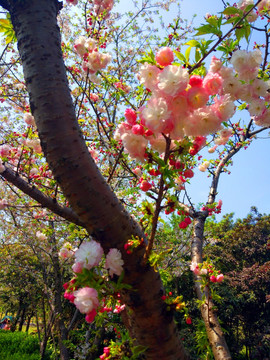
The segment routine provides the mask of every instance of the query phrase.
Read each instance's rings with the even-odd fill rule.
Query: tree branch
[[[1,177],[11,183],[23,192],[39,203],[42,207],[46,207],[54,213],[67,220],[80,226],[84,227],[83,222],[79,218],[73,211],[72,209],[64,206],[59,205],[55,200],[44,194],[34,186],[29,184],[21,177],[9,168],[5,168],[7,169],[2,173],[1,172]]]

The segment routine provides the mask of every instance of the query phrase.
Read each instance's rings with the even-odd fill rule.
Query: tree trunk
[[[62,299],[63,301],[63,283],[61,274],[61,270],[59,260],[58,252],[56,244],[55,236],[53,228],[53,222],[50,222],[50,226],[53,231],[52,235],[50,236],[51,248],[51,257],[53,265],[54,277],[54,292],[53,290],[54,298],[54,310],[57,328],[60,334],[59,338],[60,358],[62,360],[69,360],[70,356],[68,348],[65,346],[65,342],[68,338],[68,331],[63,320],[64,315],[63,312]]]
[[[40,344],[40,352],[41,360],[43,360],[44,359],[47,345],[51,331],[51,329],[55,320],[54,314],[51,310],[50,316],[49,314],[48,324],[44,324],[44,327],[46,327],[46,331],[44,331],[44,334],[42,340]]]
[[[26,310],[26,306],[24,305],[22,309],[21,315],[20,318],[18,331],[22,331],[23,326],[25,319]]]
[[[32,312],[28,315],[27,320],[25,332],[29,333],[28,332],[30,327],[31,320],[33,316],[33,312]]]
[[[129,320],[138,343],[147,347],[147,359],[179,360],[188,358],[179,339],[172,314],[166,312],[166,306],[162,300],[163,289],[159,274],[155,272],[153,268],[144,263],[145,246],[138,248],[130,256],[125,252],[124,245],[133,235],[144,239],[146,244],[145,236],[141,228],[125,210],[103,178],[90,155],[81,134],[74,110],[66,76],[61,49],[61,39],[56,19],[59,3],[55,0],[8,0],[8,8],[18,41],[18,46],[22,62],[26,84],[30,97],[30,106],[36,122],[42,147],[50,167],[72,208],[93,237],[100,242],[106,253],[111,248],[118,248],[122,253],[125,273],[124,282],[132,286],[131,290],[121,292],[122,298],[128,310]],[[0,0],[0,4],[5,6],[6,2]]]
[[[215,359],[216,360],[230,360],[232,359],[222,330],[217,316],[214,310],[214,304],[209,296],[209,292],[207,288],[201,289],[200,277],[194,274],[195,280],[195,288],[198,299],[202,300],[205,295],[205,301],[201,308],[201,314],[205,324],[208,337]],[[192,253],[191,257],[193,262],[202,263],[202,251],[203,241],[204,227],[206,216],[202,213],[198,213],[197,217],[194,218],[194,230],[192,242]]]
[[[24,304],[23,303],[23,298],[20,294],[19,301],[19,307],[15,318],[13,322],[12,321],[11,330],[13,332],[15,331],[20,318],[20,316],[22,312]]]

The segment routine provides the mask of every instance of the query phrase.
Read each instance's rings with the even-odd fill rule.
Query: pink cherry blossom
[[[40,140],[38,139],[26,139],[25,144],[27,146],[31,148],[37,153],[42,153],[42,149],[40,144]]]
[[[77,308],[81,313],[86,314],[90,313],[92,310],[96,309],[99,305],[98,294],[96,290],[92,288],[88,287],[85,287],[75,291],[73,294],[75,297],[74,303]]]
[[[159,132],[160,133],[164,132],[165,130],[169,125],[171,121],[170,120],[171,113],[169,110],[168,105],[166,99],[162,97],[152,96],[149,100],[147,106],[143,109],[142,114],[145,121],[145,125],[152,131],[155,133]]]
[[[156,56],[156,60],[158,64],[158,65],[162,66],[166,66],[171,65],[174,59],[174,55],[172,50],[168,47],[163,47],[157,52]]]
[[[66,0],[68,4],[77,5],[78,4],[78,0]]]
[[[208,135],[209,133],[213,133],[219,130],[221,126],[221,121],[220,119],[214,111],[212,111],[210,106],[195,110],[186,120],[184,128],[185,134],[188,136]]]
[[[270,0],[262,0],[257,6],[257,8],[259,12],[268,11],[270,8]]]
[[[139,124],[136,124],[132,126],[132,132],[137,135],[144,135],[144,128],[143,126]]]
[[[216,73],[220,71],[223,66],[222,61],[214,56],[213,56],[211,60],[210,66],[209,68],[209,72],[211,72]]]
[[[191,75],[189,81],[189,85],[192,87],[197,86],[201,87],[203,82],[203,78],[202,80],[201,76],[197,75]]]
[[[173,96],[185,90],[188,84],[189,80],[189,75],[187,69],[185,69],[180,66],[172,65],[168,65],[170,66],[165,67],[162,72],[158,75],[158,83],[157,85],[158,89],[168,95]]]
[[[138,78],[139,78],[141,84],[142,84],[148,89],[152,91],[156,88],[158,75],[161,73],[161,70],[154,65],[151,65],[147,63],[144,63],[140,68],[140,70],[138,74]]]
[[[140,189],[143,191],[147,192],[148,191],[152,188],[152,186],[147,180],[143,180],[140,185]]]
[[[119,124],[118,125],[115,132],[114,137],[114,139],[120,141],[118,140],[122,140],[122,136],[127,133],[130,133],[132,128],[132,126],[127,123],[123,122]]]
[[[80,273],[82,272],[84,267],[84,263],[82,262],[76,262],[72,265],[72,269],[74,273]]]
[[[64,259],[70,258],[74,256],[74,250],[73,252],[72,247],[70,243],[66,243],[66,245],[65,243],[61,249],[60,249],[59,253],[59,257],[63,258]]]
[[[149,138],[149,141],[153,150],[157,151],[160,154],[164,153],[166,148],[166,141],[163,135],[159,134],[161,135],[155,136],[153,136]]]
[[[128,124],[132,126],[136,124],[137,115],[136,112],[132,109],[126,109],[124,115],[128,123]]]
[[[215,147],[209,148],[208,153],[214,153],[216,151],[217,147],[217,145],[213,146]]]
[[[94,10],[96,13],[97,14],[101,14],[105,12],[107,12],[107,17],[109,12],[112,10],[114,3],[114,1],[112,0],[94,0]]]
[[[262,79],[257,78],[253,80],[251,84],[248,85],[248,92],[251,93],[253,98],[257,98],[258,96],[265,97],[269,95],[268,90],[270,86],[269,83],[269,81],[265,81]]]
[[[86,38],[83,36],[79,36],[79,38],[75,40],[74,47],[75,51],[82,57],[83,57],[83,55],[87,53],[87,51],[85,47]]]
[[[190,107],[190,108],[195,109],[201,108],[202,107],[206,104],[209,98],[209,95],[207,91],[202,87],[197,86],[195,87],[191,87],[187,92],[187,100]]]
[[[138,167],[134,169],[133,168],[133,172],[138,176],[141,176],[142,172],[142,170]]]
[[[90,37],[86,39],[84,43],[84,45],[88,52],[91,52],[96,49],[97,45],[97,44],[96,40]]]
[[[9,145],[5,144],[3,145],[1,145],[0,148],[0,156],[4,157],[8,156],[11,149],[11,147]]]
[[[193,272],[195,273],[193,274],[200,275],[200,270],[198,265],[197,262],[193,261],[190,265],[190,270]]]
[[[129,154],[132,159],[136,159],[139,161],[143,162],[144,160],[144,156],[146,147],[148,143],[148,139],[147,141],[142,135],[137,135],[132,132],[127,132],[123,134],[121,138],[125,149]]]
[[[198,166],[198,169],[203,172],[205,172],[208,168],[210,164],[210,162],[208,161],[206,161],[204,162]]]
[[[24,119],[25,123],[31,126],[35,126],[36,124],[35,125],[35,120],[33,116],[31,114],[27,113],[24,114]]]
[[[234,52],[232,56],[230,61],[242,80],[251,80],[256,78],[258,71],[260,65],[262,61],[262,54],[260,50],[256,49],[254,51],[250,52],[248,52],[244,50],[238,50]]]
[[[96,314],[97,314],[96,309],[93,309],[92,311],[86,314],[85,318],[86,322],[91,323],[92,323],[95,318]]]
[[[75,260],[76,264],[78,262],[82,263],[84,268],[88,269],[88,270],[99,264],[101,260],[103,254],[103,250],[100,244],[93,240],[89,241],[86,241],[81,244],[78,250],[76,250],[75,255]]]
[[[100,100],[99,95],[94,93],[90,93],[90,97],[91,101],[96,102]]]
[[[261,114],[257,116],[254,117],[254,122],[259,126],[270,126],[270,113],[269,109],[265,108]]]
[[[110,276],[113,276],[114,274],[120,276],[123,270],[123,266],[124,262],[122,259],[122,257],[121,253],[118,249],[114,248],[112,249],[110,249],[110,250],[106,257],[106,260],[105,267],[110,270],[109,271]]]
[[[208,73],[203,80],[203,86],[206,91],[208,94],[209,95],[215,95],[219,93],[221,91],[223,80],[221,76],[219,74],[211,72],[208,72]]]
[[[254,1],[252,0],[240,0],[237,5],[238,8],[244,11],[245,11],[246,8],[251,5],[254,5]],[[259,17],[253,9],[252,12],[248,14],[247,20],[250,22],[254,22]]]
[[[88,54],[87,59],[84,64],[86,68],[90,70],[93,73],[95,73],[100,70],[105,68],[109,63],[111,60],[111,55],[107,53],[101,53],[97,51],[93,51]]]
[[[217,274],[216,281],[218,282],[222,282],[224,278],[224,275],[223,274],[219,274],[218,276]]]
[[[214,101],[215,103],[208,108],[215,113],[221,121],[226,121],[231,118],[234,114],[236,110],[236,109],[235,105],[230,96],[231,95],[225,94],[227,95],[222,96],[219,98],[215,97]]]

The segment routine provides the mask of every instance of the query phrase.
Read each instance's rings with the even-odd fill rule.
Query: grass
[[[38,337],[32,334],[28,334],[24,332],[13,332],[2,330],[0,330],[0,360],[40,360],[39,345]],[[48,352],[46,358],[46,360],[50,359]]]

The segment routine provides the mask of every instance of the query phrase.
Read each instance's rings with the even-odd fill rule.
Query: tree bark
[[[26,305],[24,305],[22,309],[21,315],[19,323],[18,331],[22,331],[23,326],[25,319],[26,309]]]
[[[54,308],[55,320],[58,330],[60,334],[59,338],[60,358],[62,360],[69,360],[70,356],[68,348],[65,346],[65,342],[68,338],[68,331],[63,319],[63,308],[62,303],[63,299],[63,280],[61,275],[61,271],[58,253],[54,231],[54,226],[51,220],[50,225],[53,231],[50,237],[51,249],[51,257],[53,265],[54,277],[54,293],[53,291],[54,299]]]
[[[30,312],[30,313],[27,318],[27,320],[25,332],[29,333],[28,332],[30,327],[32,316],[33,318],[33,312]]]
[[[214,309],[214,304],[209,295],[210,295],[207,288],[201,289],[200,277],[194,274],[195,282],[195,288],[198,299],[202,301],[205,296],[205,300],[201,308],[201,314],[205,324],[206,330],[211,348],[213,352],[215,360],[231,360],[232,358],[228,347],[215,310]],[[202,254],[203,246],[203,242],[204,226],[207,215],[202,212],[197,214],[194,218],[194,230],[192,242],[192,246],[191,251],[192,255],[191,257],[193,262],[199,263],[203,262]]]
[[[131,290],[121,292],[122,299],[128,309],[129,319],[137,340],[142,345],[147,347],[147,359],[180,360],[188,358],[179,339],[172,314],[166,312],[166,306],[162,300],[163,289],[159,274],[155,272],[153,268],[144,263],[145,246],[139,248],[129,255],[124,251],[124,245],[133,235],[146,240],[142,229],[125,210],[103,178],[90,155],[81,134],[74,110],[66,76],[61,49],[61,40],[56,18],[59,7],[58,2],[54,0],[9,0],[9,10],[17,38],[26,83],[30,98],[30,106],[36,122],[43,151],[56,180],[60,185],[73,210],[84,224],[88,231],[96,240],[100,242],[106,252],[111,248],[118,248],[122,253],[125,273],[124,282],[132,286]]]

